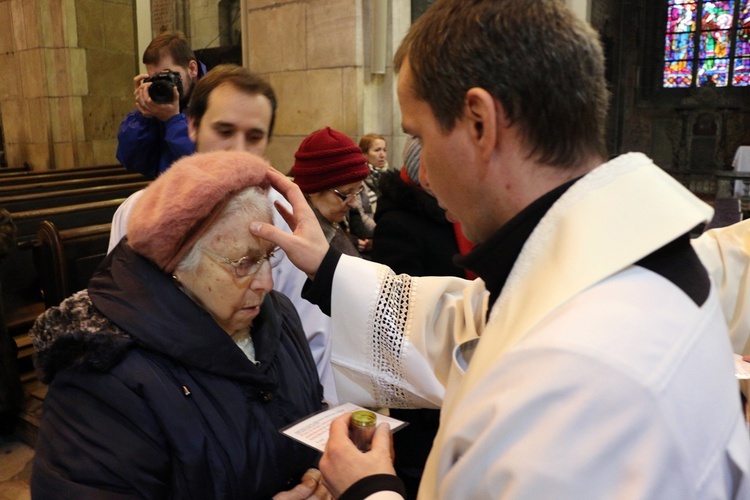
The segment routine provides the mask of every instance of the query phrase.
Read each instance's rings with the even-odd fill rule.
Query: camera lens
[[[152,82],[148,89],[149,95],[154,102],[160,104],[169,103],[173,101],[173,89],[175,85],[172,81],[162,80],[158,80]]]

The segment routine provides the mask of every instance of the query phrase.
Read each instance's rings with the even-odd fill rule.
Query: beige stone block
[[[15,51],[14,35],[14,29],[9,29],[13,24],[13,18],[11,6],[11,1],[0,1],[0,26],[3,26],[3,29],[0,29],[0,56]]]
[[[57,97],[71,95],[71,87],[69,78],[70,70],[67,57],[68,49],[62,48],[51,48],[47,49],[43,49],[44,60],[45,60],[44,66],[46,75],[47,89],[47,95]]]
[[[0,54],[0,68],[4,68],[0,72],[0,101],[14,98],[18,98],[22,96],[20,63],[20,59],[13,54]]]
[[[40,7],[37,0],[21,0],[23,4],[23,22],[25,25],[25,33],[26,43],[25,47],[29,49],[38,48],[43,46],[42,33],[43,28],[41,24]]]
[[[292,136],[281,135],[281,136],[274,135],[266,151],[266,156],[272,166],[283,173],[288,174],[294,163],[294,154],[306,135]]]
[[[0,110],[2,114],[3,124],[3,131],[6,143],[24,143],[29,142],[33,139],[27,118],[26,103],[25,99],[11,99],[3,101]]]
[[[272,6],[289,3],[299,3],[301,0],[247,0],[247,4],[248,10],[260,9]]]
[[[96,140],[92,141],[93,152],[95,165],[113,165],[118,164],[117,160],[115,156],[117,144],[116,138],[111,140]]]
[[[342,94],[341,98],[342,112],[342,124],[344,129],[352,131],[358,135],[362,135],[362,112],[363,90],[363,68],[350,68],[342,68]]]
[[[64,28],[65,46],[70,47],[78,47],[78,20],[77,16],[76,3],[79,0],[59,0],[62,7],[62,14],[64,21]]]
[[[99,19],[103,19],[104,29],[104,48],[115,51],[123,52],[132,55],[134,54],[136,45],[134,24],[133,5],[126,3],[110,3],[106,5],[107,13],[101,13]]]
[[[73,112],[71,106],[71,99],[64,97],[50,98],[48,103],[50,120],[51,125],[52,139],[53,143],[67,142],[71,142],[73,139],[70,125]]]
[[[133,78],[135,74],[134,55],[96,49],[91,49],[86,52],[86,65],[88,69],[88,90],[91,95],[123,96],[132,94],[133,84]]]
[[[29,130],[31,134],[31,142],[40,141],[46,141],[50,137],[51,127],[50,117],[48,103],[48,98],[43,98],[25,99],[25,110],[26,116],[25,120],[29,125]]]
[[[248,35],[250,51],[249,58],[250,67],[253,71],[264,73],[279,71],[300,70],[306,68],[305,29],[305,17],[306,5],[293,3],[277,7],[250,12],[248,23]]]
[[[21,163],[28,162],[32,165],[33,170],[49,170],[51,167],[51,144],[44,142],[46,143],[28,143],[20,144],[19,146],[21,158]]]
[[[71,120],[71,128],[73,131],[73,141],[82,141],[86,139],[84,128],[83,117],[82,98],[73,96],[70,100],[71,102],[70,106],[72,111]]]
[[[81,104],[81,99],[76,97],[61,97],[49,99],[49,112],[53,143],[63,142],[82,141],[85,137],[83,126],[83,122]]]
[[[120,121],[116,119],[112,109],[112,98],[104,96],[100,97],[95,97],[84,97],[81,99],[83,120],[84,136],[90,140],[110,139],[117,136],[117,131]]]
[[[116,97],[112,98],[111,104],[113,112],[114,120],[117,122],[119,130],[119,125],[128,113],[135,110],[134,102],[132,96],[128,96],[126,97]]]
[[[39,7],[39,16],[41,43],[43,47],[51,47],[60,48],[68,46],[65,34],[65,23],[67,20],[63,14],[64,7],[59,0],[37,0]]]
[[[326,69],[321,70],[275,73],[270,75],[269,80],[276,92],[280,103],[277,114],[276,129],[279,135],[307,135],[313,131],[328,126],[345,133],[356,134],[357,130],[345,130],[342,115],[342,90],[343,81],[341,69]]]
[[[86,53],[86,49],[75,48],[67,49],[68,61],[68,73],[71,95],[78,96],[84,96],[89,94],[88,85],[88,78]]]
[[[43,49],[29,49],[17,53],[21,70],[21,82],[24,96],[28,98],[39,97],[46,95],[46,77],[44,65],[45,58],[44,57]]]
[[[362,113],[363,133],[375,132],[384,135],[392,135],[394,126],[393,111],[398,105],[394,95],[393,68],[386,68],[386,75],[372,75],[365,71],[364,84],[362,91]],[[400,129],[400,118],[398,126]]]
[[[102,2],[95,0],[77,0],[75,6],[76,12],[78,39],[81,47],[92,48],[104,48],[105,44],[104,31],[105,27],[102,21]]]
[[[55,143],[53,146],[53,159],[52,163],[54,169],[66,169],[75,168],[77,164],[75,157],[74,145],[71,143]]]
[[[387,65],[392,65],[393,56],[407,33],[411,25],[411,0],[393,0],[391,5],[390,16],[390,34],[392,47],[389,56],[386,60]]]
[[[84,167],[95,166],[93,147],[92,143],[89,141],[82,142],[74,143],[76,163],[76,167]]]
[[[306,41],[308,69],[362,65],[362,27],[361,11],[356,0],[317,0],[310,2],[307,9],[306,28]]]
[[[22,0],[15,0],[10,2],[11,21],[7,26],[12,27],[12,31],[14,50],[17,51],[27,50],[28,46],[26,39],[26,26],[24,20],[23,4]]]
[[[21,145],[12,143],[6,140],[5,149],[5,155],[7,166],[10,167],[15,168],[23,166],[23,157],[22,152]]]

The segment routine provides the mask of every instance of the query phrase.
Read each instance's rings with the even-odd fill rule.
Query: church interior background
[[[391,57],[409,23],[424,10],[431,0],[146,0],[0,0],[0,25],[13,27],[0,32],[0,110],[3,166],[17,167],[27,163],[34,169],[63,169],[115,163],[116,136],[119,123],[132,106],[132,77],[139,72],[140,54],[150,38],[164,30],[183,30],[199,57],[210,66],[226,61],[242,63],[267,77],[278,92],[280,104],[276,133],[267,156],[282,171],[289,170],[296,147],[307,134],[328,124],[355,138],[374,130],[389,138],[389,162],[396,166],[403,141]],[[743,59],[750,34],[746,0],[715,2],[693,1],[693,29],[730,28],[714,36],[717,47],[707,47],[704,38],[690,42],[692,52],[679,53],[679,39],[665,52],[670,22],[674,32],[686,17],[683,3],[666,0],[567,0],[584,7],[578,8],[600,34],[607,54],[607,74],[612,94],[606,142],[611,155],[629,151],[643,152],[708,200],[718,191],[715,171],[730,171],[737,147],[750,142],[750,87],[720,80],[701,82],[697,75],[687,86],[665,87],[665,57],[688,57],[699,67],[703,56]],[[730,15],[729,21],[708,23],[708,7],[722,4]]]

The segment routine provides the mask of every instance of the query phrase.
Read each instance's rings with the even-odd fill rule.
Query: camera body
[[[160,104],[171,103],[173,100],[173,88],[176,86],[181,100],[183,96],[183,92],[182,79],[179,73],[166,69],[152,77],[144,78],[140,83],[151,83],[148,89],[149,95],[153,102]]]

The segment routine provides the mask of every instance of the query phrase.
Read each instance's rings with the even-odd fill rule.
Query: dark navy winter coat
[[[44,405],[31,482],[34,499],[59,498],[267,498],[298,483],[304,472],[317,463],[318,453],[279,433],[280,428],[322,408],[322,389],[298,316],[287,298],[272,291],[267,295],[251,330],[259,365],[253,364],[211,317],[177,288],[171,279],[123,242],[109,255],[87,288],[40,316],[31,333],[38,351],[37,368],[42,380],[50,384]]]

